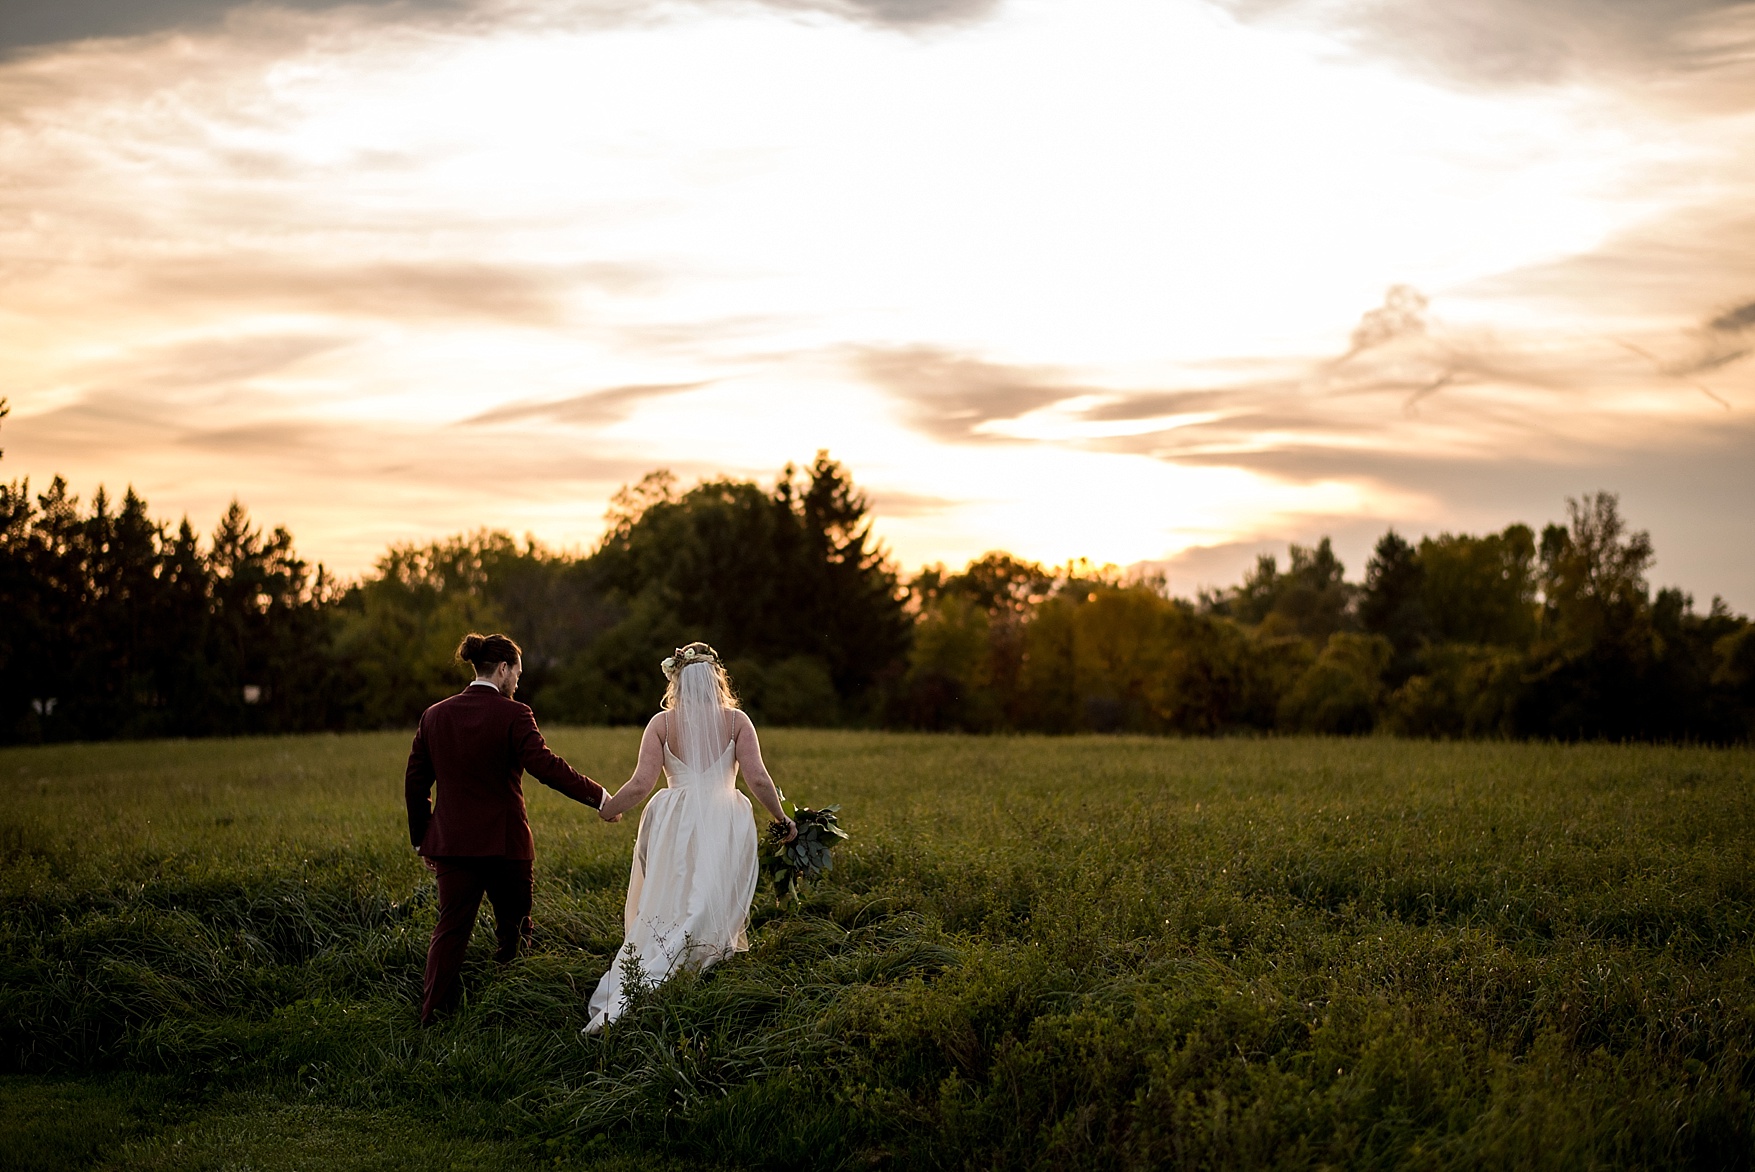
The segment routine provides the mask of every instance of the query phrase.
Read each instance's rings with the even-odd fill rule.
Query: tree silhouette
[[[1358,603],[1359,618],[1364,631],[1387,638],[1394,652],[1388,670],[1397,682],[1413,674],[1418,654],[1432,634],[1432,625],[1424,601],[1425,569],[1417,550],[1391,529],[1380,538],[1368,563]]]
[[[1628,529],[1613,493],[1568,500],[1565,526],[1407,539],[1390,530],[1376,543],[1361,585],[1349,583],[1328,539],[1289,548],[1289,568],[1265,554],[1239,585],[1186,603],[1168,597],[1163,583],[1076,561],[1054,570],[993,550],[958,571],[928,567],[904,591],[872,529],[870,504],[844,467],[821,451],[807,467],[786,466],[772,486],[719,478],[683,491],[669,472],[655,471],[615,494],[600,545],[582,557],[489,531],[387,549],[372,572],[344,589],[298,556],[288,530],[262,527],[234,500],[204,543],[186,516],[173,530],[130,488],[118,503],[100,486],[85,508],[59,476],[38,494],[16,479],[0,487],[0,740],[223,734],[405,725],[465,680],[452,652],[467,629],[508,629],[527,652],[523,693],[549,720],[643,721],[662,694],[657,661],[683,641],[703,637],[725,653],[749,707],[762,719],[788,723],[868,722],[932,728],[1211,733],[1248,729],[1354,734],[1377,729],[1411,735],[1746,741],[1755,733],[1755,628],[1716,599],[1703,615],[1680,590],[1650,591],[1651,538]]]

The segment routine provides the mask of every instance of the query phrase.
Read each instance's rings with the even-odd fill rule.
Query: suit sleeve
[[[430,796],[436,777],[425,739],[423,717],[413,740],[405,772],[405,796],[411,844],[419,850],[432,815]]]
[[[548,748],[535,722],[533,712],[521,703],[511,729],[512,748],[521,767],[542,783],[592,808],[600,808],[605,796],[605,790],[594,781],[580,773]]]

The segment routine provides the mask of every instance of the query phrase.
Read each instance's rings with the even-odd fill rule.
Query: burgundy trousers
[[[430,1025],[439,1014],[453,1010],[460,996],[459,973],[484,893],[493,909],[497,947],[494,960],[503,963],[511,961],[532,936],[533,861],[500,857],[444,857],[428,860],[437,878],[440,914],[432,935],[426,962],[421,1022]]]

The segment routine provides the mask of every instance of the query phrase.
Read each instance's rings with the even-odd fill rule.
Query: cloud
[[[921,29],[935,26],[971,23],[992,14],[1000,5],[1000,0],[761,0],[775,8],[821,11],[859,23],[903,30]]]
[[[236,337],[204,338],[170,344],[135,348],[119,357],[68,371],[68,381],[98,388],[126,388],[129,394],[161,393],[228,387],[267,375],[283,373],[308,360],[338,351],[353,340],[345,335],[294,333]]]
[[[1755,304],[1742,300],[1710,312],[1695,327],[1564,334],[1458,326],[1433,317],[1426,296],[1408,286],[1396,286],[1360,318],[1346,350],[1333,358],[1232,363],[1230,377],[1203,385],[1132,389],[1076,377],[1060,369],[996,363],[934,347],[871,348],[857,352],[856,372],[892,397],[913,429],[936,440],[954,443],[1049,443],[1191,463],[1248,467],[1295,477],[1296,453],[1330,453],[1340,462],[1374,449],[1454,453],[1519,452],[1576,442],[1613,448],[1664,427],[1697,427],[1686,399],[1729,409],[1728,393],[1701,381],[1704,375],[1728,374],[1755,350]],[[1335,464],[1323,457],[1321,476],[1337,475]]]
[[[1474,0],[1466,4],[1434,0],[1214,0],[1244,22],[1273,21],[1320,28],[1336,35],[1364,54],[1394,58],[1427,75],[1471,86],[1514,87],[1588,81],[1683,87],[1714,103],[1746,108],[1755,102],[1749,83],[1755,76],[1755,5],[1727,0]]]
[[[928,346],[888,348],[869,348],[859,351],[855,364],[862,375],[900,402],[913,425],[926,434],[941,440],[969,442],[1002,438],[983,432],[987,424],[1016,419],[1032,410],[1088,394],[1088,389],[1057,381],[1050,372],[989,362]]]
[[[632,385],[591,391],[561,399],[507,404],[473,417],[458,426],[533,421],[542,421],[572,425],[592,425],[613,422],[626,417],[635,406],[647,401],[700,389],[710,385],[712,380],[694,382]]]
[[[884,519],[927,517],[946,513],[965,506],[968,501],[929,494],[917,493],[891,489],[873,490],[868,494],[873,514]]]
[[[131,299],[150,302],[169,298],[191,307],[207,303],[233,313],[241,309],[283,313],[297,312],[391,319],[480,319],[534,325],[551,325],[562,321],[570,295],[585,287],[626,294],[647,287],[653,278],[641,270],[619,265],[578,265],[564,266],[458,262],[305,263],[278,256],[220,257],[142,263]]]
[[[1755,327],[1755,300],[1722,313],[1708,323],[1708,328],[1715,332],[1730,334],[1739,334]]]
[[[486,458],[504,465],[491,479],[489,494],[541,496],[550,482],[603,481],[606,491],[649,470],[644,460],[629,457],[586,429],[553,426],[613,421],[642,400],[685,391],[706,383],[626,386],[553,401],[515,403],[462,421],[447,421],[442,412],[411,411],[399,416],[350,417],[334,413],[332,402],[308,399],[304,389],[321,376],[321,363],[360,344],[354,336],[318,333],[202,338],[176,344],[125,349],[113,357],[66,370],[64,388],[71,399],[16,412],[7,422],[8,458],[27,465],[81,473],[93,466],[142,470],[144,483],[212,481],[292,486],[316,499],[355,500],[395,483],[396,490],[467,492],[458,471]]]
[[[0,55],[89,39],[131,37],[171,31],[195,31],[222,25],[234,12],[283,10],[315,14],[344,9],[382,21],[416,23],[463,19],[554,24],[615,23],[651,18],[654,6],[625,0],[596,0],[549,2],[526,0],[494,4],[476,0],[237,0],[7,0],[0,8]],[[758,5],[786,11],[823,13],[861,24],[905,31],[970,23],[986,17],[999,7],[1001,0],[753,0]],[[738,0],[694,0],[698,9],[733,7]]]
[[[1610,324],[1643,318],[1672,321],[1681,316],[1695,316],[1698,324],[1682,329],[1626,329],[1605,323],[1604,333],[1642,362],[1644,370],[1689,386],[1722,403],[1723,388],[1714,385],[1755,350],[1755,216],[1748,213],[1745,200],[1737,199],[1690,209],[1640,225],[1586,253],[1512,270],[1477,282],[1458,293],[1539,307],[1546,301]],[[1744,182],[1755,182],[1755,171]]]
[[[1202,397],[1220,399],[1211,417],[1176,428],[1097,441],[1103,450],[1147,455],[1180,463],[1246,468],[1290,480],[1371,479],[1374,463],[1538,455],[1559,464],[1702,431],[1710,426],[1690,404],[1727,412],[1728,400],[1697,380],[1654,365],[1643,349],[1601,341],[1592,346],[1548,351],[1493,345],[1490,339],[1458,340],[1408,347],[1292,384],[1275,381],[1237,385]],[[1166,405],[1156,395],[1136,404],[1120,398],[1109,406],[1111,415],[1147,414]]]
[[[1747,302],[1755,288],[1755,217],[1742,193],[1755,183],[1755,169],[1742,162],[1727,178],[1727,198],[1711,204],[1679,207],[1671,214],[1639,224],[1588,251],[1508,270],[1453,292],[1482,299],[1548,301],[1606,320],[1654,316],[1673,320],[1677,314],[1714,319]]]
[[[1727,310],[1715,316],[1696,332],[1698,343],[1695,353],[1683,362],[1672,364],[1668,369],[1678,377],[1704,375],[1730,366],[1750,355],[1755,348],[1750,335],[1755,332],[1755,300]],[[1716,400],[1718,395],[1703,387]]]
[[[277,400],[232,383],[224,387],[135,385],[94,389],[71,404],[7,421],[16,456],[43,466],[82,465],[93,451],[117,467],[141,466],[143,456],[165,456],[177,449],[200,454],[199,472],[183,463],[182,475],[237,476],[242,481],[285,478],[302,483],[315,497],[353,483],[378,485],[410,477],[425,489],[468,479],[458,471],[484,459],[503,459],[507,467],[493,476],[492,489],[514,492],[554,482],[556,466],[578,467],[578,456],[589,455],[595,480],[636,478],[649,469],[644,462],[614,455],[612,444],[575,431],[559,432],[534,415],[521,427],[482,427],[479,420],[447,425],[417,418],[350,420],[300,414],[297,401]]]
[[[1405,285],[1396,285],[1387,291],[1383,305],[1366,312],[1351,334],[1351,349],[1337,361],[1344,362],[1365,351],[1403,338],[1425,334],[1427,328],[1426,311],[1429,300],[1417,290]]]
[[[95,457],[111,450],[159,450],[203,426],[224,426],[227,421],[261,414],[261,397],[248,388],[258,379],[295,374],[302,364],[339,352],[354,341],[346,335],[300,333],[195,339],[176,343],[125,348],[112,357],[71,365],[60,372],[58,406],[30,409],[30,398],[18,401],[19,413],[8,423],[29,442],[20,452],[46,442],[52,454],[78,460]],[[61,401],[70,393],[77,396],[70,402]]]
[[[518,532],[535,529],[558,542],[584,544],[597,538],[605,503],[616,488],[651,470],[650,460],[618,449],[617,443],[531,419],[526,427],[442,425],[415,417],[397,420],[352,420],[299,415],[296,401],[278,400],[231,386],[174,389],[130,387],[93,390],[71,404],[5,421],[5,466],[58,471],[84,496],[103,483],[114,493],[129,484],[141,493],[155,517],[191,516],[204,529],[227,498],[238,497],[266,524],[285,524],[315,556],[351,575],[368,567],[391,542],[428,539],[486,523]],[[708,474],[711,467],[670,460],[681,477]]]
[[[0,53],[86,39],[135,36],[172,30],[198,29],[221,23],[230,12],[250,6],[246,0],[8,0],[0,9]],[[344,7],[370,9],[394,15],[461,10],[468,0],[276,0],[272,7],[308,12],[328,11]]]
[[[1498,461],[1529,459],[1563,468],[1643,447],[1688,448],[1718,433],[1712,418],[1699,415],[1701,404],[1727,412],[1731,402],[1698,378],[1705,370],[1729,371],[1750,354],[1748,335],[1755,332],[1755,302],[1720,310],[1694,327],[1647,338],[1645,347],[1611,335],[1544,337],[1453,326],[1431,316],[1425,296],[1399,285],[1362,317],[1344,354],[1295,366],[1262,362],[1259,376],[1212,385],[1144,390],[1081,383],[1056,370],[997,365],[932,349],[871,351],[862,356],[865,375],[896,398],[918,431],[949,442],[1047,443],[1184,464],[1246,469],[1291,482],[1353,481],[1422,492],[1420,469],[1444,460],[1466,469]]]

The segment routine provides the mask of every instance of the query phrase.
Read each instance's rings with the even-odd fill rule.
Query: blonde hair
[[[726,709],[739,708],[739,701],[728,675],[713,648],[706,643],[694,642],[681,647],[666,663],[667,685],[661,706],[665,710],[675,710],[680,702],[682,678],[685,671],[700,667],[709,672],[717,692],[719,706]],[[692,650],[693,656],[684,656]]]

